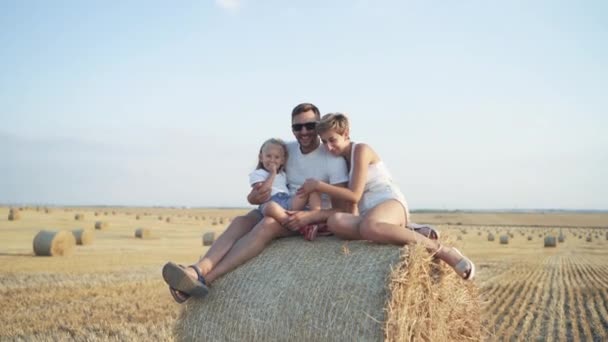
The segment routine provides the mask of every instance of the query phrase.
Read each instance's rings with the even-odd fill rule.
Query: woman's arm
[[[362,196],[365,186],[365,182],[367,178],[368,166],[376,159],[375,154],[368,145],[362,144],[358,144],[353,147],[355,148],[353,160],[351,160],[351,166],[353,169],[352,177],[348,188],[334,186],[318,180],[311,179],[306,181],[298,191],[298,193],[307,194],[313,191],[325,193],[334,198],[345,200],[354,203],[358,203]]]

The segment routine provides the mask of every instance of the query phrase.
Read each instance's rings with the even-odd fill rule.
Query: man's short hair
[[[298,105],[292,110],[292,118],[302,113],[312,110],[316,116],[319,121],[320,119],[320,112],[319,110],[314,104],[310,103],[302,103]]]

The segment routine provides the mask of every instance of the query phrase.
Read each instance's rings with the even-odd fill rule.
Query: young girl
[[[304,195],[314,192],[319,192],[357,204],[359,214],[337,213],[330,217],[327,222],[330,231],[340,237],[348,239],[363,239],[381,243],[400,245],[418,243],[423,243],[425,247],[437,257],[447,263],[465,280],[471,280],[475,274],[475,265],[455,248],[441,245],[437,242],[438,235],[418,234],[414,230],[406,229],[410,220],[408,207],[403,194],[394,182],[387,168],[378,155],[369,145],[361,143],[356,144],[350,140],[348,119],[343,113],[326,114],[317,126],[317,131],[326,147],[332,154],[342,156],[346,160],[349,167],[349,188],[341,188],[313,179],[307,180],[298,191],[296,195]]]
[[[265,141],[261,146],[258,158],[258,164],[255,170],[249,174],[249,180],[252,187],[258,183],[262,183],[262,189],[271,189],[271,199],[265,203],[260,205],[259,210],[264,216],[273,218],[278,222],[283,222],[289,217],[285,210],[301,210],[305,208],[307,203],[310,210],[320,210],[321,206],[321,198],[319,193],[314,192],[310,192],[304,195],[300,195],[290,196],[287,186],[287,181],[285,171],[285,165],[288,157],[286,144],[281,140],[272,138]]]

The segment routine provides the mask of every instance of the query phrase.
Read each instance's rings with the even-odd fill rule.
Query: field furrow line
[[[606,335],[608,331],[608,312],[602,303],[606,303],[606,299],[603,295],[602,289],[594,291],[593,301],[594,307],[597,313],[601,323],[601,327],[600,328],[603,334],[602,336],[608,339]]]
[[[589,284],[593,283],[592,284],[594,288],[608,288],[608,280],[607,282],[608,277],[607,275],[603,275],[598,271],[599,267],[596,265],[588,262],[584,264],[583,271],[586,275],[590,281],[585,283]]]
[[[562,329],[566,326],[566,322],[564,308],[566,287],[565,278],[565,272],[564,257],[560,257],[559,260],[557,285],[557,289],[558,293],[556,301],[556,316],[553,321],[553,339],[556,341],[566,341],[566,334]]]
[[[546,296],[543,303],[543,312],[541,318],[540,338],[547,339],[552,332],[553,324],[552,324],[557,315],[557,308],[553,304],[555,291],[558,284],[557,272],[558,272],[557,266],[552,263],[545,266],[545,273],[549,275],[549,280],[547,284],[545,292]],[[551,257],[549,261],[554,261],[555,257]]]
[[[583,273],[581,269],[583,267],[582,264],[577,262],[574,266],[575,266],[575,271],[576,277],[578,281],[578,285],[575,289],[574,293],[576,305],[577,316],[576,318],[579,329],[579,333],[582,340],[586,341],[592,338],[592,334],[588,323],[589,317],[587,317],[586,311],[584,303],[584,299],[582,293],[586,288],[585,284],[584,286],[585,281]]]
[[[525,279],[529,279],[534,274],[538,272],[538,268],[527,264],[520,263],[514,267],[524,268],[525,266],[527,272],[522,277],[521,273],[518,275],[513,274],[511,279],[505,278],[500,286],[501,290],[496,292],[491,302],[492,304],[488,307],[488,311],[490,314],[489,324],[488,326],[492,327],[496,331],[498,329],[504,318],[501,314],[504,310],[506,304],[512,296],[519,294],[525,283]],[[518,284],[514,284],[513,279],[517,279]],[[489,310],[494,307],[494,310],[490,313]],[[524,281],[519,281],[519,279],[524,279]]]
[[[565,288],[566,289],[565,294],[563,311],[564,311],[566,317],[565,334],[567,340],[576,342],[580,341],[580,336],[577,321],[576,307],[574,291],[574,287],[575,285],[573,279],[574,276],[572,259],[568,258],[565,262],[565,266],[566,274],[564,278]]]
[[[596,292],[595,288],[581,291],[582,299],[584,304],[585,312],[587,318],[586,322],[589,327],[591,335],[594,341],[596,340],[605,341],[606,333],[601,320],[598,312],[594,304],[595,298],[594,293]]]
[[[547,272],[547,268],[551,267],[549,264],[549,257],[542,261],[544,265],[541,270],[543,275],[541,282],[541,291],[539,291],[539,297],[535,299],[535,304],[533,310],[533,318],[529,323],[525,329],[526,333],[521,335],[527,340],[546,340],[546,337],[541,334],[541,330],[545,324],[544,320],[546,307],[543,305],[550,299],[549,294],[552,278],[552,273]]]
[[[502,330],[499,330],[499,335],[507,339],[511,339],[520,340],[525,338],[523,327],[525,322],[528,321],[527,317],[528,315],[532,316],[531,312],[536,302],[535,300],[538,292],[542,289],[541,280],[544,276],[544,272],[539,266],[534,274],[534,275],[526,280],[526,285],[521,294],[522,296],[520,301],[511,305],[507,314],[508,320],[503,326]]]

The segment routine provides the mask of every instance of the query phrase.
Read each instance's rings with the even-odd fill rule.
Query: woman
[[[317,131],[329,151],[333,154],[345,158],[349,167],[349,188],[337,187],[315,179],[308,179],[299,190],[297,194],[304,195],[314,192],[326,193],[332,197],[342,199],[355,204],[359,213],[336,213],[327,220],[329,230],[341,238],[356,240],[363,239],[381,243],[400,245],[421,243],[438,258],[447,263],[465,280],[472,280],[475,274],[475,265],[455,248],[441,245],[438,241],[417,233],[406,228],[410,220],[408,207],[403,195],[392,179],[391,175],[379,156],[369,145],[361,143],[356,144],[350,140],[348,118],[339,112],[325,115],[317,126]]]

